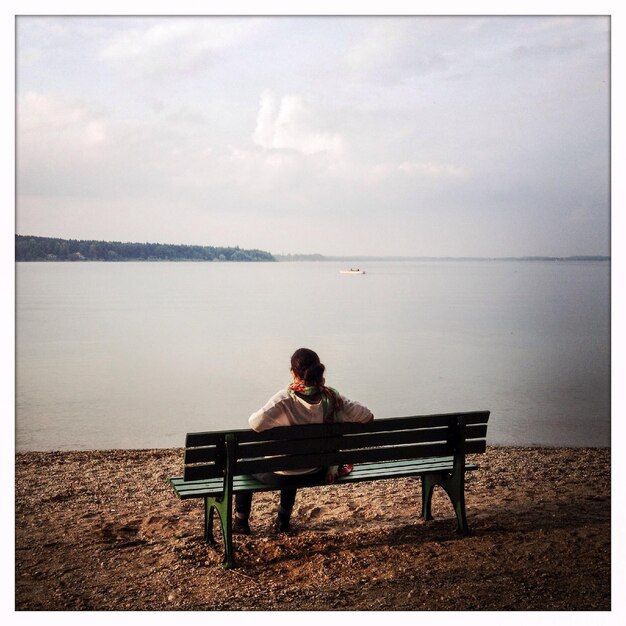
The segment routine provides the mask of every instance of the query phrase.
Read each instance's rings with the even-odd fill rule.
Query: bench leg
[[[205,541],[215,547],[216,542],[213,536],[213,521],[214,513],[217,512],[224,543],[224,555],[222,565],[225,569],[230,569],[234,567],[233,547],[232,536],[232,497],[221,499],[207,497],[205,500],[205,529],[204,533]]]
[[[457,532],[465,535],[469,534],[469,529],[466,516],[464,493],[464,478],[462,475],[436,474],[427,474],[422,476],[422,515],[425,520],[433,520],[431,509],[433,489],[437,485],[441,486],[449,497],[453,506],[457,520]]]
[[[431,508],[432,500],[432,495],[434,488],[437,483],[433,479],[433,475],[422,475],[422,517],[428,521],[433,520]]]
[[[206,542],[214,546],[216,542],[213,535],[213,527],[214,509],[208,497],[205,497],[205,517],[204,538]]]
[[[465,508],[464,489],[462,485],[459,489],[458,481],[454,481],[450,480],[447,484],[442,485],[449,497],[453,505],[457,519],[457,533],[465,535],[469,535],[469,529],[467,521]]]

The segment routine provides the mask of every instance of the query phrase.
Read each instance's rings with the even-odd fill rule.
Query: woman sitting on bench
[[[293,381],[288,388],[280,391],[271,398],[264,407],[250,416],[249,423],[253,430],[262,431],[281,426],[323,423],[350,422],[366,423],[372,421],[374,417],[371,411],[358,402],[347,399],[334,389],[325,386],[324,367],[315,351],[305,348],[300,348],[291,356],[291,372]],[[289,531],[289,522],[298,486],[319,483],[325,476],[327,482],[332,483],[336,480],[338,468],[335,466],[261,473],[253,475],[260,481],[281,488],[279,509],[274,528],[280,532]],[[235,502],[235,516],[233,522],[233,532],[241,534],[250,534],[249,519],[252,501],[252,492],[236,493]]]

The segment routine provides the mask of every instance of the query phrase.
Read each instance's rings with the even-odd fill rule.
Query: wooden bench
[[[196,433],[187,434],[184,457],[184,476],[167,479],[180,499],[204,498],[204,539],[214,546],[213,527],[214,511],[218,515],[224,543],[223,567],[230,568],[234,565],[232,540],[233,494],[246,491],[259,492],[279,489],[257,481],[251,474],[271,471],[346,464],[355,464],[351,474],[337,479],[335,485],[414,476],[420,476],[422,483],[422,516],[430,521],[433,488],[439,484],[450,497],[457,518],[457,531],[464,534],[469,532],[465,509],[464,487],[466,470],[476,469],[477,465],[466,463],[466,453],[485,453],[488,411],[381,419],[365,424],[347,423],[281,427],[261,432],[242,430]]]

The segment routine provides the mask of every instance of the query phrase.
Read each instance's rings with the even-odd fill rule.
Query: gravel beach
[[[179,501],[167,483],[167,478],[182,472],[182,449],[171,449],[17,453],[16,458],[16,610],[152,610],[289,611],[596,610],[611,610],[611,546],[610,449],[492,448],[476,458],[481,468],[467,475],[466,500],[471,536],[456,536],[454,512],[443,491],[435,490],[431,523],[419,518],[421,492],[419,479],[402,479],[299,490],[290,534],[275,534],[272,529],[278,493],[255,494],[251,520],[252,536],[234,536],[238,569],[224,571],[220,566],[221,556],[202,541],[202,501]]]

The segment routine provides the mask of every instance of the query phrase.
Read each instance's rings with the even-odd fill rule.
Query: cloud
[[[105,110],[79,99],[52,94],[29,92],[17,98],[17,155],[18,189],[20,194],[47,194],[52,197],[63,196],[86,197],[92,195],[100,197],[114,193],[119,187],[117,178],[110,175],[113,170],[126,168],[126,179],[133,178],[126,155],[121,155],[127,145],[119,146],[120,132]]]
[[[57,148],[63,153],[68,150],[79,151],[84,155],[88,153],[89,149],[103,144],[107,138],[107,125],[103,113],[90,107],[82,101],[53,94],[42,94],[34,92],[29,92],[18,98],[17,128],[20,141],[20,154],[24,159]]]
[[[69,18],[19,21],[17,114],[18,198],[22,225],[27,215],[43,235],[46,224],[71,235],[72,219],[83,220],[82,233],[92,229],[81,207],[101,207],[108,233],[131,222],[134,234],[151,226],[212,233],[248,228],[250,247],[267,247],[263,226],[268,215],[279,225],[294,215],[301,219],[343,215],[379,237],[382,223],[401,223],[408,251],[412,231],[403,225],[415,215],[415,231],[427,238],[424,213],[430,211],[435,232],[439,221],[456,224],[461,237],[471,219],[499,233],[502,250],[512,238],[507,223],[519,214],[536,228],[543,213],[555,215],[554,223],[572,225],[569,235],[556,232],[556,245],[571,235],[571,251],[586,250],[584,227],[606,236],[608,208],[609,68],[608,19],[432,18],[283,19],[231,18]],[[21,198],[41,198],[33,211]],[[295,231],[285,228],[281,237],[289,238]],[[64,207],[76,207],[68,218]]]
[[[444,178],[450,178],[461,179],[468,178],[470,173],[468,169],[464,167],[446,163],[441,163],[432,161],[416,162],[405,161],[398,165],[398,169],[408,175],[417,174],[429,177]]]
[[[448,47],[440,45],[446,22],[445,18],[435,17],[426,20],[418,18],[399,17],[365,22],[367,26],[350,46],[345,55],[345,63],[354,78],[388,89],[390,85],[400,85],[434,74],[444,74],[450,70],[455,62],[455,46]],[[441,31],[439,42],[437,35]]]
[[[549,56],[566,55],[575,51],[580,51],[584,50],[585,45],[583,41],[579,39],[574,39],[564,38],[544,43],[540,43],[533,45],[527,45],[525,44],[517,46],[512,50],[512,57],[524,60],[533,60],[537,59],[545,61]]]
[[[52,196],[112,198],[122,196],[155,195],[167,193],[173,177],[180,171],[207,158],[207,145],[195,126],[164,124],[162,116],[145,116],[141,119],[116,119],[109,111],[78,99],[51,94],[28,92],[17,99],[17,159],[19,192],[26,194],[48,193]]]
[[[131,73],[147,75],[192,73],[205,69],[215,55],[221,50],[239,45],[259,29],[260,22],[255,19],[239,19],[227,18],[206,20],[202,18],[161,20],[156,18],[143,21],[141,26],[122,30],[111,36],[98,53],[99,60],[115,63],[118,66],[123,66]]]
[[[293,150],[306,155],[325,153],[331,156],[340,157],[344,152],[345,147],[343,138],[337,133],[325,132],[315,127],[315,117],[312,112],[305,104],[301,97],[294,95],[289,95],[282,97],[279,103],[271,91],[266,91],[261,95],[260,108],[257,116],[256,127],[252,137],[255,144],[266,149]]]
[[[19,98],[18,109],[18,128],[23,132],[35,132],[50,129],[61,129],[74,126],[83,122],[90,116],[87,107],[77,101],[48,94],[41,94],[34,92],[28,92]]]
[[[365,31],[363,35],[352,44],[347,51],[345,60],[348,66],[356,70],[378,67],[388,63],[393,60],[404,43],[406,27],[404,21],[396,22],[396,27],[390,27],[390,22],[375,22]]]

